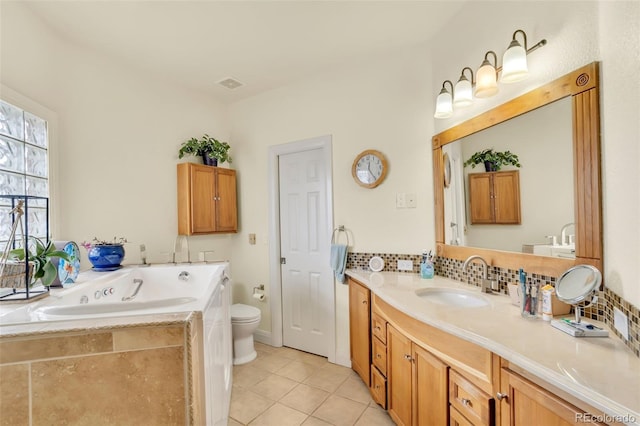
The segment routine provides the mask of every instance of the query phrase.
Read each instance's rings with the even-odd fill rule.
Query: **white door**
[[[327,180],[325,175],[324,158],[322,149],[314,149],[305,151],[279,155],[280,230],[282,299],[283,345],[323,356],[328,356],[329,342],[329,315],[333,292],[333,275],[329,265],[330,235],[326,232],[328,228],[327,205]]]

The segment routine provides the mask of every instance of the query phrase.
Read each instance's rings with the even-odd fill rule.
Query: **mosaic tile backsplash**
[[[602,322],[608,325],[611,332],[620,337],[636,356],[640,358],[640,309],[626,301],[606,287],[602,290],[597,292],[598,299],[595,304],[584,309],[584,317]],[[419,273],[421,255],[411,254],[365,253],[350,253],[348,255],[346,268],[351,269],[369,269],[369,261],[372,256],[380,256],[385,262],[383,271],[407,273]],[[455,259],[440,257],[434,257],[435,274],[466,283],[470,285],[480,286],[480,281],[482,277],[482,268],[479,263],[474,263],[469,266],[468,272],[462,273],[463,261]],[[493,277],[498,277],[500,292],[506,295],[508,294],[507,283],[519,281],[518,271],[491,266],[488,274]],[[614,307],[623,312],[629,320],[629,339],[627,340],[616,331],[613,326],[613,311]],[[549,284],[555,286],[556,277],[528,273],[527,280],[542,286]],[[411,260],[413,264],[413,271],[398,271],[397,266],[397,260]]]

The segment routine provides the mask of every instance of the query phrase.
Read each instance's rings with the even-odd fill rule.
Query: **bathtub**
[[[232,347],[230,308],[231,292],[228,263],[157,265],[125,268],[110,272],[87,271],[80,275],[79,282],[70,288],[52,291],[47,298],[19,306],[13,305],[0,305],[0,326],[92,319],[98,326],[101,318],[124,317],[202,311],[203,333],[206,425],[226,425],[229,411],[231,389]]]
[[[112,272],[97,272],[89,271],[82,274],[78,283],[68,289],[52,291],[46,299],[16,307],[12,305],[0,305],[0,325],[12,325],[40,321],[53,321],[138,315],[195,311],[202,311],[210,295],[226,272],[227,263],[218,264],[176,265],[156,265],[141,267],[128,267]],[[138,285],[138,280],[142,280],[138,293],[131,300],[123,300],[132,295]]]

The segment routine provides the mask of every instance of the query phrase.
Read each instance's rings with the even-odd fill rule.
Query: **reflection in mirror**
[[[572,225],[574,218],[574,180],[572,138],[572,109],[571,98],[567,97],[441,147],[444,155],[448,155],[451,169],[449,186],[444,188],[445,244],[538,254],[543,256],[575,257],[575,231]],[[502,171],[519,170],[519,183],[521,220],[519,224],[471,224],[469,204],[469,174],[484,173],[484,167],[481,163],[474,168],[462,166],[474,153],[491,147],[498,151],[510,151],[519,157],[521,165],[519,169],[513,166],[504,166]]]

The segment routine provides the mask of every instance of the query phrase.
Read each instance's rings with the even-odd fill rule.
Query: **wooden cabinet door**
[[[387,357],[388,361],[387,372],[388,408],[388,413],[397,425],[412,425],[412,419],[412,342],[400,332],[390,325],[387,326]]]
[[[521,223],[519,180],[519,170],[469,174],[469,201],[470,219],[472,224],[517,224]]]
[[[348,280],[349,288],[349,308],[350,330],[350,346],[352,369],[358,373],[362,380],[366,383],[368,387],[371,385],[370,381],[371,355],[370,357],[371,346],[370,323],[370,291],[365,287],[359,284],[355,281],[349,278]]]
[[[501,422],[503,426],[552,425],[557,426],[593,424],[598,425],[604,425],[600,423],[587,421],[586,413],[547,391],[516,374],[506,369],[501,370],[502,391],[508,390],[507,398],[502,401]],[[508,410],[504,408],[508,404]]]
[[[520,204],[519,177],[519,171],[508,171],[504,172],[495,173],[493,177],[493,195],[495,218],[495,223],[500,224],[517,224],[521,223]]]
[[[193,167],[191,171],[191,233],[206,233],[215,232],[216,228],[215,211],[215,177],[214,170],[208,167]]]
[[[180,163],[177,167],[178,215],[178,235],[185,235],[237,232],[237,211],[236,174],[235,170],[214,167],[191,163]]]
[[[469,205],[471,224],[487,224],[495,222],[493,198],[492,185],[492,173],[469,174]]]
[[[216,188],[215,203],[216,207],[215,216],[216,232],[237,232],[237,207],[236,184],[236,170],[217,168],[215,170],[215,182]]]
[[[447,420],[448,406],[447,373],[448,369],[447,365],[425,350],[414,344],[413,346],[414,372],[413,397],[414,415],[414,425],[422,426],[437,425],[447,425]]]

